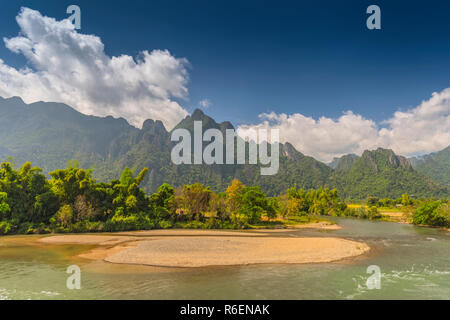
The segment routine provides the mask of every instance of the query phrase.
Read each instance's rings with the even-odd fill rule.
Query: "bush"
[[[167,220],[170,218],[170,214],[168,210],[166,208],[159,206],[158,206],[154,208],[154,213],[153,213],[156,219],[161,220]]]
[[[58,211],[50,220],[51,224],[55,225],[58,227],[67,228],[71,225],[73,217],[73,211],[71,206],[69,205],[63,205]]]
[[[205,227],[208,229],[223,229],[224,227],[223,221],[220,220],[216,218],[212,217],[210,219],[209,217],[205,223]]]
[[[379,201],[379,198],[371,196],[367,198],[367,205],[371,207],[374,206],[376,206]]]
[[[17,226],[17,228],[12,225],[12,230],[10,233],[13,233],[14,230],[15,232],[14,233],[22,234],[44,234],[51,233],[52,229],[43,223],[39,223],[25,222]],[[66,232],[69,230],[64,230],[60,232]]]
[[[36,229],[37,233],[40,234],[46,234],[51,233],[51,229],[43,223],[39,223],[39,224]]]
[[[104,224],[104,231],[121,231],[142,230],[146,230],[153,229],[155,225],[149,218],[141,213],[136,215],[132,215],[126,216],[116,213],[113,217]]]
[[[247,215],[241,214],[232,214],[231,219],[233,225],[233,229],[247,229],[249,226],[249,219]]]
[[[6,201],[7,201],[7,194],[4,192],[0,192],[0,217],[1,219],[1,215],[10,212],[10,208]]]
[[[365,207],[361,206],[363,207],[356,208],[355,210],[355,214],[357,218],[359,218],[363,219],[367,218],[367,213]]]
[[[158,224],[161,229],[168,229],[173,227],[173,223],[171,221],[165,220],[160,220]]]
[[[442,226],[450,226],[450,218],[449,209],[447,204],[443,204],[439,201],[433,201],[431,202],[427,202],[423,203],[420,207],[415,210],[413,214],[413,223],[419,225]]]
[[[74,224],[70,227],[70,232],[78,233],[87,232],[100,232],[104,231],[104,223],[103,223],[99,221],[94,222],[90,221],[81,221]]]
[[[38,233],[36,229],[35,228],[34,224],[30,222],[23,222],[25,223],[21,223],[18,228],[18,233],[21,234],[34,234]]]
[[[184,228],[195,229],[205,229],[205,224],[203,222],[196,220],[192,220],[183,225]]]
[[[342,213],[340,216],[349,217],[356,217],[356,210],[352,208],[348,208],[348,206]]]
[[[373,206],[370,206],[367,212],[367,217],[369,220],[373,220],[380,219],[382,217],[380,213],[378,211],[377,207]]]
[[[6,235],[12,232],[12,228],[13,230],[11,223],[6,221],[1,221],[0,224],[0,235]]]
[[[137,220],[135,216],[126,217],[121,215],[115,214],[110,220],[106,221],[105,226],[105,231],[113,232],[116,231],[125,231],[136,230],[137,228]]]

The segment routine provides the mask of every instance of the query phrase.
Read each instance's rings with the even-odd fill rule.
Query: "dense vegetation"
[[[418,171],[423,173],[442,185],[450,189],[450,146],[449,146],[443,150],[421,157],[415,158],[411,158],[410,160],[414,168]]]
[[[450,227],[450,204],[448,200],[429,199],[422,198],[414,199],[406,193],[399,198],[395,199],[371,197],[368,197],[365,202],[366,206],[361,206],[361,208],[366,208],[383,212],[399,212],[403,213],[403,221],[419,225],[423,225],[439,227]]]
[[[2,162],[0,172],[0,234],[23,233],[110,231],[179,227],[196,228],[247,228],[252,225],[279,218],[293,218],[306,217],[311,214],[349,215],[346,206],[339,198],[336,190],[325,189],[305,191],[296,187],[288,189],[286,194],[276,197],[268,197],[259,187],[247,186],[235,178],[224,192],[216,193],[199,183],[188,185],[175,189],[167,184],[162,184],[155,193],[149,196],[139,187],[149,171],[145,168],[136,176],[127,166],[123,171],[119,180],[113,180],[108,183],[95,181],[92,177],[91,171],[79,168],[78,163],[72,162],[64,169],[56,170],[50,173],[52,179],[47,179],[40,168],[34,167],[28,162],[16,171],[11,162]]]
[[[48,180],[39,167],[34,167],[28,162],[16,170],[11,162],[2,162],[0,169],[0,234],[27,233],[118,231],[174,227],[195,228],[228,228],[239,229],[257,225],[267,226],[284,220],[297,222],[309,220],[310,215],[348,216],[371,219],[381,219],[377,207],[386,207],[400,204],[405,207],[416,206],[413,218],[415,223],[442,226],[449,226],[449,208],[446,202],[413,200],[406,193],[398,200],[371,198],[366,199],[368,207],[351,208],[339,198],[337,190],[324,188],[306,191],[295,185],[279,196],[269,197],[256,186],[246,186],[235,178],[224,192],[216,193],[198,182],[175,189],[168,184],[162,184],[155,193],[148,195],[141,189],[140,185],[148,173],[147,167],[136,175],[127,167],[123,170],[119,180],[113,180],[108,183],[95,181],[90,170],[81,169],[76,162],[70,162],[66,168],[52,171]]]
[[[373,151],[366,151],[357,159],[354,157],[344,157],[336,164],[336,169],[332,176],[332,183],[339,191],[342,197],[348,199],[364,199],[368,196],[375,196],[383,198],[391,197],[396,198],[400,197],[402,194],[407,193],[417,198],[422,197],[435,197],[444,198],[448,197],[448,190],[412,168],[409,160],[401,156],[397,156],[393,151],[380,148]]]

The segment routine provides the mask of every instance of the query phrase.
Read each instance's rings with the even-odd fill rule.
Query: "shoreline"
[[[179,229],[175,230],[162,230],[137,231],[105,234],[87,234],[53,235],[35,240],[42,244],[68,244],[95,245],[96,247],[77,255],[79,258],[116,264],[139,265],[168,268],[188,268],[218,266],[232,266],[262,264],[288,264],[321,263],[331,262],[358,256],[370,251],[370,247],[366,243],[329,236],[319,237],[293,237],[288,235],[284,238],[279,234],[275,237],[271,234],[274,230],[268,229],[255,232],[237,231],[220,231]],[[297,228],[278,229],[277,232],[297,230]]]

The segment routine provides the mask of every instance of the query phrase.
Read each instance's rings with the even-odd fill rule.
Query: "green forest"
[[[19,168],[15,169],[12,161],[0,163],[0,234],[19,234],[65,232],[103,232],[174,228],[239,229],[258,227],[273,227],[281,224],[317,221],[321,215],[354,217],[372,219],[382,219],[378,207],[391,207],[399,205],[412,211],[413,224],[450,227],[450,213],[448,200],[413,199],[405,193],[400,199],[380,199],[372,197],[367,198],[367,207],[353,208],[339,198],[338,190],[325,188],[305,190],[294,185],[281,195],[269,197],[257,186],[246,186],[235,178],[224,192],[215,193],[207,186],[197,183],[180,187],[176,189],[165,183],[161,185],[155,193],[147,195],[140,186],[148,172],[146,167],[136,175],[128,166],[123,170],[119,179],[107,182],[97,182],[92,176],[91,170],[81,169],[76,161],[69,162],[66,168],[50,172],[50,178],[46,177],[38,167],[33,167],[29,161]]]

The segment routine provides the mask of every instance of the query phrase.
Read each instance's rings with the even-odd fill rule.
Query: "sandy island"
[[[98,247],[82,254],[78,257],[95,260],[101,260],[112,263],[145,265],[163,267],[196,267],[242,265],[255,264],[286,264],[330,262],[360,255],[371,249],[366,243],[331,237],[296,237],[291,235],[285,236],[271,236],[270,232],[265,235],[261,229],[258,233],[234,231],[184,230],[152,230],[150,231],[127,232],[99,235],[86,234],[66,235],[58,235],[41,238],[38,242],[50,244],[82,244],[97,245]]]

